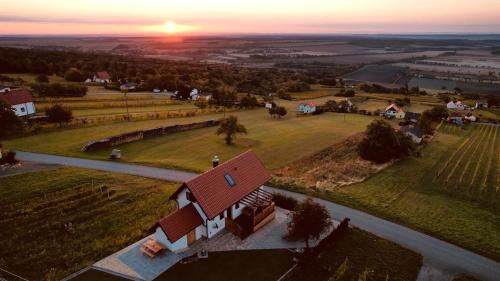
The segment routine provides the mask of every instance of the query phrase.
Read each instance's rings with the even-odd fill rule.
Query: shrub
[[[298,200],[292,197],[285,195],[281,193],[274,193],[273,196],[273,200],[275,203],[275,205],[281,208],[292,211],[296,208],[299,202],[298,201]]]
[[[85,96],[88,90],[86,86],[66,84],[55,83],[51,84],[43,83],[38,83],[31,86],[35,94],[36,94],[40,97],[81,97]]]
[[[295,82],[290,82],[287,86],[287,91],[290,92],[301,92],[310,91],[311,89],[310,85],[307,83],[299,81],[293,81]]]
[[[0,100],[0,139],[3,138],[16,136],[22,133],[24,129],[24,125],[20,118],[18,118],[12,109],[10,105],[6,104],[4,101]]]
[[[8,164],[11,165],[17,164],[19,162],[16,158],[16,153],[13,151],[9,151],[4,155],[2,155],[2,157],[0,160],[0,165]]]
[[[39,83],[48,83],[49,81],[49,77],[45,74],[39,74],[38,76],[37,74],[36,81]]]

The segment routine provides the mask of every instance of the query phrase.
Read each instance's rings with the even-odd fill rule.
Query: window
[[[187,191],[186,194],[186,199],[191,202],[196,202],[196,200],[194,196],[193,196],[191,192]]]
[[[222,220],[224,219],[224,213],[222,213],[219,215],[219,219]]]
[[[236,209],[239,209],[239,201],[238,201],[235,206]]]
[[[23,106],[21,109],[21,112],[25,112],[25,108]]]
[[[228,184],[232,187],[234,187],[236,184],[234,180],[230,174],[226,173],[224,176]]]

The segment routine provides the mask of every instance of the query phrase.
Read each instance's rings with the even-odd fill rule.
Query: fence
[[[213,120],[209,120],[207,121],[199,122],[187,124],[179,125],[175,125],[167,126],[135,131],[113,136],[106,138],[90,142],[81,149],[82,152],[84,152],[107,148],[148,138],[159,136],[190,130],[201,128],[211,127],[219,125],[219,121]]]

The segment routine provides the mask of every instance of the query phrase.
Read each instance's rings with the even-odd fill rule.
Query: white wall
[[[187,235],[185,235],[178,240],[172,243],[170,242],[165,234],[161,228],[162,227],[157,227],[155,232],[156,240],[160,243],[166,246],[169,251],[175,252],[184,249],[188,247],[187,239]]]
[[[225,228],[225,217],[227,216],[227,212],[225,210],[224,213],[224,218],[222,219],[221,220],[219,215],[217,216],[212,220],[208,220],[207,223],[208,234],[208,238],[210,238],[212,237]]]
[[[240,202],[239,204],[239,208],[236,208],[236,204],[231,207],[232,209],[232,218],[233,220],[240,216],[242,212],[242,211],[246,205]]]
[[[33,102],[29,102],[29,103],[15,105],[13,106],[12,107],[14,111],[17,116],[23,116],[35,114],[35,108]]]
[[[187,194],[187,188],[184,188],[177,196],[176,200],[178,205],[178,207],[179,209],[191,203],[188,199],[187,201],[186,192]]]

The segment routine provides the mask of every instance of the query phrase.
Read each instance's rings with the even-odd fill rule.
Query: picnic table
[[[142,245],[141,250],[143,253],[151,258],[153,258],[162,253],[165,249],[165,247],[161,244],[157,242],[157,241],[153,239],[149,239]]]

